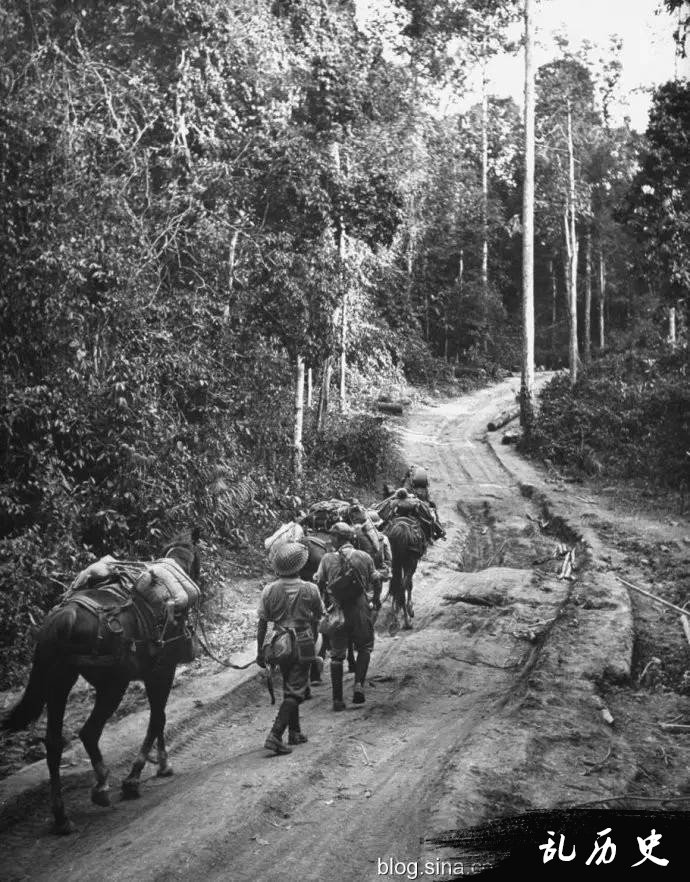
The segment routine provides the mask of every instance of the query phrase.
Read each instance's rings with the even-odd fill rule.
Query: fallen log
[[[665,731],[673,733],[690,733],[690,725],[678,724],[671,724],[661,723],[660,728]]]
[[[495,419],[488,423],[488,431],[495,431],[518,417],[520,412],[520,408],[511,408],[499,414]]]
[[[477,378],[486,376],[486,371],[483,367],[463,366],[454,366],[454,374],[456,378],[467,377]]]
[[[623,584],[632,589],[665,606],[678,612],[681,616],[686,617],[690,615],[690,611],[682,608],[655,595],[628,582],[619,576],[617,577]]]
[[[379,401],[377,405],[379,411],[386,413],[400,415],[403,413],[403,406],[401,402],[383,401]]]

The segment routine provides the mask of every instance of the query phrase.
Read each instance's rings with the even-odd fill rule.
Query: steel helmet
[[[333,524],[329,531],[330,534],[336,535],[348,540],[352,540],[355,536],[355,532],[353,527],[345,522],[340,521]]]
[[[281,544],[274,554],[273,565],[276,573],[281,576],[288,576],[298,574],[307,562],[309,556],[309,552],[306,546],[298,542],[294,542],[289,541]]]

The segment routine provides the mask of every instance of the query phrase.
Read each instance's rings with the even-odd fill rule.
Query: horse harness
[[[148,646],[151,656],[159,656],[166,646],[182,640],[190,641],[193,637],[194,627],[190,630],[185,622],[174,622],[168,614],[162,621],[156,610],[143,596],[133,591],[134,584],[145,568],[140,562],[118,561],[117,572],[107,581],[64,596],[57,608],[72,602],[96,616],[98,625],[96,638],[80,652],[69,655],[74,664],[93,666],[109,666],[135,655],[139,646]],[[122,614],[130,610],[134,613],[140,638],[124,638],[125,631],[121,619]],[[103,598],[90,596],[95,592],[112,596],[112,603],[104,602]],[[171,625],[178,633],[168,636]],[[165,556],[170,557],[171,548]]]

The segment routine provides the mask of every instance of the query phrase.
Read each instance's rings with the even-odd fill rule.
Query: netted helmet
[[[284,576],[295,575],[305,566],[309,556],[309,552],[305,545],[298,542],[285,542],[279,546],[274,556],[273,564],[275,571],[278,575]]]
[[[329,531],[332,535],[339,536],[344,539],[350,540],[354,539],[355,532],[352,526],[342,521],[340,521],[333,524]]]

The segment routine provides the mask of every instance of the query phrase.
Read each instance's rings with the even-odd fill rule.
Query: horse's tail
[[[409,548],[412,537],[411,527],[403,521],[395,519],[390,525],[387,532],[391,547],[392,559],[392,569],[389,590],[394,610],[403,609],[405,602],[405,582],[404,577],[405,565],[410,553]]]
[[[28,683],[23,695],[19,701],[0,724],[0,728],[9,731],[21,731],[39,718],[46,703],[50,671],[53,666],[55,655],[53,650],[57,643],[68,640],[76,619],[76,612],[73,606],[68,605],[58,609],[48,616],[40,631]]]

